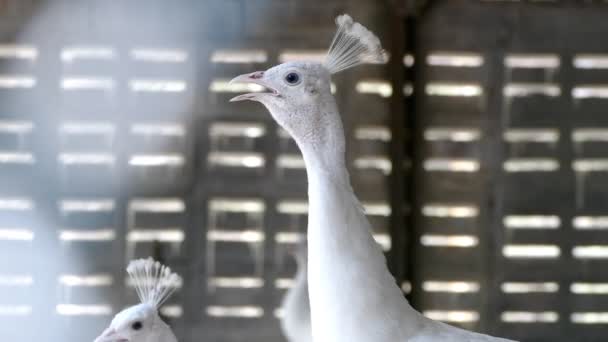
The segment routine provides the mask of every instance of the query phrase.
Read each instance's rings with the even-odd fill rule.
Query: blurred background
[[[278,326],[279,305],[296,269],[288,250],[305,237],[307,209],[305,167],[295,143],[277,126],[259,103],[227,103],[237,93],[259,90],[249,85],[227,83],[232,77],[294,59],[322,59],[335,30],[334,17],[345,11],[377,33],[392,57],[386,65],[364,65],[334,76],[334,89],[345,123],[348,145],[347,158],[355,190],[363,202],[393,274],[414,306],[429,317],[465,328],[526,341],[606,341],[608,325],[608,99],[608,1],[576,0],[385,0],[47,0],[0,0],[0,339],[14,341],[93,341],[117,311],[138,301],[123,269],[130,258],[152,256],[167,263],[185,278],[181,286],[162,311],[181,341],[284,341]]]

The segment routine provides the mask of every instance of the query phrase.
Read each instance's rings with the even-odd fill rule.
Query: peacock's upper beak
[[[230,99],[230,102],[242,101],[247,100],[258,100],[261,94],[265,94],[263,95],[279,96],[279,93],[273,88],[264,80],[264,71],[257,71],[252,73],[240,75],[232,79],[229,83],[231,84],[235,84],[239,83],[244,84],[252,84],[257,85],[249,88],[254,92],[240,95]],[[264,92],[264,89],[269,90]]]
[[[114,329],[110,328],[108,328],[98,337],[96,338],[94,342],[128,342],[128,339],[126,339],[120,336]]]

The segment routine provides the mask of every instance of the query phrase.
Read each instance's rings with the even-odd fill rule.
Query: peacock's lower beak
[[[99,337],[96,338],[94,342],[128,342],[128,339],[124,338],[121,336],[119,336],[115,330],[111,328],[107,328]]]
[[[229,83],[232,84],[242,84],[247,85],[247,90],[251,90],[253,92],[240,95],[230,99],[230,102],[234,102],[247,100],[251,100],[255,101],[259,100],[260,96],[264,95],[279,96],[278,92],[267,83],[264,79],[264,71],[257,71],[252,73],[240,75],[232,79]],[[266,89],[267,91],[263,91]]]

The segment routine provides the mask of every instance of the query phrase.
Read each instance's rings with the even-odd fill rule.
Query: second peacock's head
[[[163,322],[158,313],[161,306],[181,284],[181,278],[168,267],[152,259],[153,258],[132,260],[129,264],[127,270],[140,300],[139,304],[129,307],[118,313],[113,319],[110,325],[94,342],[167,342],[176,341],[170,327]]]
[[[155,307],[146,303],[142,303],[125,309],[117,314],[112,321],[110,327],[97,338],[94,342],[136,342],[155,341],[154,337],[157,335],[155,327],[159,326],[159,322],[160,318]]]

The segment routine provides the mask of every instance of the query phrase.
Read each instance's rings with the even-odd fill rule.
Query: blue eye
[[[289,84],[294,85],[300,82],[300,77],[297,73],[293,72],[290,73],[288,73],[285,77],[285,81]]]

